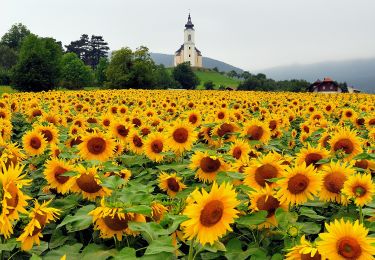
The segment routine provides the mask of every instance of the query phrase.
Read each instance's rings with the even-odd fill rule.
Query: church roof
[[[188,20],[186,24],[185,23],[185,28],[188,29],[194,29],[194,24],[192,23],[190,14],[189,12]]]
[[[179,46],[181,47],[176,51],[176,54],[180,53],[184,48],[184,45]]]

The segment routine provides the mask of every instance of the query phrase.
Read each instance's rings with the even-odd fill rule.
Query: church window
[[[188,37],[188,41],[191,41],[191,35],[189,33]]]
[[[190,57],[191,57],[190,53],[189,56]]]
[[[189,47],[189,51],[191,48],[192,47]]]

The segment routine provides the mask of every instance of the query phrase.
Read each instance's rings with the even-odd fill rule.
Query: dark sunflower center
[[[354,145],[352,141],[349,139],[345,138],[337,141],[334,145],[334,151],[337,151],[343,149],[346,154],[350,154],[352,153],[354,149]]]
[[[178,143],[185,143],[188,139],[188,134],[189,136],[188,130],[187,130],[184,128],[177,128],[173,133],[173,139]]]
[[[44,227],[46,223],[47,219],[47,215],[45,214],[42,215],[38,213],[36,213],[35,218],[39,223],[40,224],[40,228],[39,228],[35,226],[33,231],[31,235],[32,236],[36,235],[41,232],[41,231]]]
[[[328,147],[330,138],[330,136],[326,136],[323,140],[323,145],[325,148]]]
[[[368,123],[370,126],[371,126],[375,125],[375,119],[373,118],[374,119],[370,119]]]
[[[117,231],[125,230],[128,226],[128,220],[126,217],[120,219],[117,213],[113,217],[109,216],[104,217],[103,220],[107,227],[108,227],[112,230]]]
[[[367,160],[359,160],[361,161],[357,161],[354,166],[359,168],[366,169],[367,169],[369,164]]]
[[[355,186],[353,188],[353,194],[354,192],[357,197],[361,197],[365,195],[367,191],[368,190],[364,187],[359,185]]]
[[[180,186],[178,182],[177,182],[175,178],[168,178],[167,181],[168,188],[174,192],[178,192],[180,188]]]
[[[197,122],[198,118],[195,114],[193,114],[189,116],[189,122],[193,124],[195,124]]]
[[[41,130],[42,134],[47,141],[48,142],[52,141],[53,139],[53,135],[51,131],[49,130],[42,130],[42,132]]]
[[[346,113],[346,117],[351,117],[353,115],[351,111],[347,111]]]
[[[323,182],[324,186],[328,191],[332,193],[339,194],[341,190],[343,187],[344,183],[346,180],[347,179],[345,175],[340,173],[330,173],[325,176]]]
[[[69,179],[69,177],[67,176],[59,176],[65,173],[66,171],[67,173],[67,169],[63,168],[64,167],[57,166],[54,171],[54,174],[56,181],[60,183],[61,184],[62,184],[66,183]]]
[[[248,129],[247,134],[248,135],[250,140],[260,140],[262,138],[264,131],[262,127],[254,125],[255,126],[252,126]]]
[[[82,174],[76,181],[77,184],[82,191],[89,193],[95,193],[101,190],[102,188],[101,186],[97,184],[94,177],[90,174]]]
[[[41,116],[42,114],[41,110],[34,110],[32,114],[33,117]]]
[[[79,135],[78,137],[72,139],[70,143],[71,148],[72,147],[81,143],[82,143],[82,139]]]
[[[137,118],[133,118],[135,119],[132,119],[132,123],[137,127],[141,126],[142,124],[141,120]]]
[[[110,120],[106,119],[103,121],[103,125],[107,127],[110,125]]]
[[[309,178],[302,174],[296,174],[296,175],[290,178],[288,182],[288,190],[293,194],[298,194],[304,192],[308,186],[310,181]]]
[[[30,141],[30,146],[34,149],[38,149],[40,148],[42,143],[41,144],[41,140],[37,137],[32,137]]]
[[[242,151],[240,147],[235,147],[233,150],[232,154],[234,158],[239,159],[241,157],[242,153]]]
[[[316,153],[310,153],[306,155],[305,160],[306,165],[308,166],[312,164],[313,164],[315,168],[316,167],[318,166],[317,162],[323,158],[324,157],[320,154]]]
[[[225,117],[225,113],[221,112],[218,113],[218,118],[221,119],[223,119]]]
[[[155,153],[161,153],[163,150],[163,146],[164,146],[162,141],[160,140],[154,140],[153,142],[152,140],[151,146],[151,150]]]
[[[222,217],[224,210],[224,205],[221,201],[217,200],[212,200],[206,204],[201,212],[200,216],[200,220],[201,224],[207,227],[210,227],[214,225],[220,221]]]
[[[93,137],[95,138],[91,138],[87,143],[87,148],[89,152],[96,155],[100,154],[104,152],[106,148],[106,142],[103,138],[99,137]]]
[[[0,112],[0,118],[5,118],[6,116],[5,112],[1,111]]]
[[[118,134],[123,137],[126,137],[128,135],[129,131],[129,129],[128,129],[123,125],[118,125],[116,129]]]
[[[365,119],[363,118],[358,118],[356,121],[358,125],[362,125],[360,126],[364,125],[365,121]]]
[[[133,139],[133,143],[137,148],[138,146],[138,148],[143,146],[143,143],[141,138],[137,136],[134,136]]]
[[[211,173],[215,172],[220,168],[221,164],[219,159],[213,159],[209,157],[205,157],[201,159],[200,164],[200,168],[206,173]]]
[[[217,132],[219,137],[223,137],[224,135],[232,133],[234,131],[234,127],[231,124],[225,123],[221,125]],[[229,138],[228,136],[225,138]]]
[[[269,123],[269,127],[271,131],[272,129],[272,131],[276,129],[277,125],[277,121],[275,120],[271,120]]]
[[[310,253],[306,254],[301,254],[301,260],[321,260],[322,258],[321,256],[317,251],[313,257],[312,258]]]
[[[278,169],[270,164],[264,164],[256,169],[255,174],[255,180],[260,186],[265,187],[265,183],[270,184],[270,182],[266,180],[269,179],[276,178],[278,173]]]
[[[272,217],[275,213],[276,209],[279,207],[280,203],[277,199],[272,196],[268,196],[268,198],[267,199],[267,195],[263,195],[257,200],[256,204],[258,209],[261,210],[265,210],[268,212],[267,217],[267,218]]]
[[[146,135],[150,134],[150,130],[148,128],[144,128],[140,130],[142,131],[141,132],[142,136],[148,136]]]
[[[351,237],[342,237],[337,243],[337,250],[340,255],[347,259],[357,259],[361,254],[362,250],[360,245],[356,239]]]
[[[6,198],[7,205],[13,208],[11,209],[9,209],[9,211],[8,215],[12,214],[15,210],[16,206],[17,207],[19,199],[18,193],[18,189],[14,182],[11,182],[8,186],[8,192],[9,192],[11,196],[10,198]]]

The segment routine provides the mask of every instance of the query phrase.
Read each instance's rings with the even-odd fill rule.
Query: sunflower
[[[151,207],[152,210],[151,215],[153,220],[158,223],[163,219],[165,214],[168,210],[165,206],[158,202],[154,202],[156,201],[152,202]]]
[[[219,157],[215,156],[210,156],[206,151],[205,153],[198,151],[191,157],[191,161],[190,168],[193,170],[197,170],[196,175],[196,179],[197,177],[200,181],[207,182],[212,182],[215,180],[217,173],[226,169],[227,169],[227,166],[223,160]]]
[[[237,160],[242,160],[248,158],[249,155],[248,155],[251,149],[250,150],[250,146],[246,141],[239,139],[237,139],[231,146],[229,152],[227,153]]]
[[[34,243],[38,245],[40,244],[40,238],[43,237],[42,231],[47,224],[57,219],[59,214],[60,214],[60,210],[54,208],[48,207],[52,200],[44,202],[40,205],[35,199],[35,205],[29,214],[30,221],[24,229],[24,231],[17,239],[17,241],[21,242],[21,250],[27,251],[32,248]]]
[[[73,171],[74,170],[74,166],[67,162],[61,159],[54,158],[46,162],[44,173],[46,179],[50,187],[55,189],[60,193],[64,194],[68,192],[71,187],[74,183],[74,179],[72,177],[66,176],[60,176],[63,174],[69,171]]]
[[[82,137],[82,143],[78,144],[79,154],[83,159],[88,160],[97,160],[102,162],[106,161],[113,156],[115,144],[114,140],[108,137],[101,133],[93,133],[89,133]]]
[[[39,155],[43,154],[46,148],[47,142],[41,133],[34,131],[30,131],[26,133],[25,133],[22,139],[23,143],[23,147],[26,152],[30,155],[32,156]]]
[[[197,135],[193,128],[194,127],[189,124],[187,124],[182,121],[178,120],[173,123],[173,126],[171,126],[168,132],[168,137],[167,144],[170,148],[173,151],[178,155],[182,154],[184,151],[188,151],[191,150],[193,144],[196,140],[197,139]]]
[[[186,113],[186,115],[187,119],[186,119],[192,126],[196,127],[200,125],[202,119],[201,118],[201,114],[200,112],[196,110],[193,110]]]
[[[2,196],[0,222],[0,234],[3,234],[5,238],[9,238],[13,231],[12,226],[10,221],[19,219],[19,212],[22,213],[27,214],[25,207],[28,205],[27,200],[32,199],[21,191],[22,187],[30,185],[32,180],[26,179],[25,180],[26,174],[22,174],[24,166],[11,164],[10,166],[6,166],[1,160],[0,182],[2,187],[1,192]]]
[[[143,141],[142,135],[139,135],[138,131],[133,129],[129,132],[128,139],[128,143],[130,151],[131,151],[134,153],[139,155],[143,153],[144,143],[144,139]]]
[[[125,142],[127,141],[127,136],[128,138],[129,133],[132,128],[131,124],[127,123],[121,123],[117,121],[114,121],[111,127],[113,136]]]
[[[177,177],[177,175],[176,173],[172,174],[168,174],[163,172],[159,175],[159,186],[162,190],[167,192],[167,194],[171,197],[175,197],[177,193],[186,188],[186,185],[181,182],[182,177]]]
[[[316,245],[306,240],[305,235],[303,235],[300,240],[300,244],[295,246],[292,248],[287,251],[289,251],[286,256],[286,260],[319,260],[323,259],[317,248]]]
[[[116,237],[120,242],[124,234],[130,235],[135,234],[128,226],[129,221],[142,222],[146,222],[144,215],[133,213],[125,213],[123,208],[109,207],[105,205],[104,199],[101,200],[101,205],[89,213],[93,218],[94,228],[100,231],[100,238],[109,238]]]
[[[266,143],[270,140],[271,132],[267,124],[261,121],[256,119],[253,119],[249,121],[244,125],[242,135],[252,141],[259,141],[262,143]]]
[[[320,141],[318,141],[321,146],[321,147],[328,148],[330,144],[329,145],[330,138],[331,140],[331,135],[329,133],[325,132],[326,133],[323,133],[319,140]]]
[[[3,140],[0,135],[0,161],[3,161],[6,167],[8,167],[12,164],[15,165],[25,159],[25,156],[21,151],[16,144],[9,142],[8,143]]]
[[[59,136],[57,128],[54,125],[50,124],[48,126],[44,126],[40,125],[35,127],[35,131],[41,133],[45,140],[46,140],[48,144],[57,144],[59,140]]]
[[[278,155],[274,153],[270,153],[260,158],[254,159],[250,161],[250,165],[245,169],[245,175],[244,184],[250,187],[258,190],[266,187],[266,184],[272,187],[276,186],[276,182],[271,182],[267,179],[280,178],[286,166],[282,165],[281,156],[276,156]]]
[[[224,122],[226,121],[222,122],[212,129],[212,136],[214,136],[218,137],[220,141],[229,142],[233,142],[236,138],[236,136],[234,134],[238,131],[239,127],[235,124],[231,122]]]
[[[154,161],[159,162],[163,160],[164,159],[164,155],[163,153],[167,151],[166,139],[163,134],[159,133],[150,133],[144,143],[144,152],[148,158]]]
[[[286,203],[291,205],[298,204],[296,205],[302,204],[306,202],[310,199],[311,200],[317,195],[320,190],[322,182],[321,176],[317,174],[316,170],[312,165],[308,166],[304,163],[291,168],[289,166],[283,174],[283,179],[278,180],[277,183],[280,187],[277,193],[277,196],[281,203]]]
[[[375,193],[375,186],[373,182],[370,174],[355,174],[353,175],[348,177],[348,179],[344,184],[343,190],[342,191],[348,198],[353,199],[356,205],[359,206],[363,206],[368,203],[372,202],[372,198]]]
[[[361,144],[361,140],[357,137],[357,133],[346,128],[344,128],[339,130],[333,135],[331,141],[330,139],[330,144],[332,152],[335,153],[342,150],[347,161],[351,160],[353,157],[362,152]]]
[[[318,234],[320,239],[317,243],[318,252],[322,255],[322,259],[364,259],[372,259],[375,254],[375,238],[366,236],[368,235],[368,231],[358,220],[353,223],[340,219],[325,225],[327,232]]]
[[[228,231],[233,231],[229,225],[233,223],[239,212],[235,209],[240,203],[236,197],[236,193],[232,185],[224,183],[219,186],[215,183],[213,183],[211,190],[208,194],[203,188],[201,193],[197,190],[191,194],[183,214],[190,219],[180,224],[184,232],[184,237],[190,240],[196,237],[201,244],[204,245],[208,243],[212,245],[216,241],[224,235]]]
[[[97,168],[93,167],[86,169],[84,166],[80,165],[75,168],[79,175],[74,176],[74,182],[71,188],[71,191],[79,193],[85,198],[93,202],[97,197],[102,197],[110,195],[111,190],[101,186],[101,183],[97,172]]]
[[[267,211],[267,217],[266,222],[262,223],[263,224],[258,225],[258,228],[268,228],[272,226],[277,226],[277,220],[276,222],[275,212],[278,208],[282,208],[287,210],[288,206],[285,204],[281,204],[279,200],[276,197],[275,190],[274,192],[266,183],[266,187],[260,190],[255,191],[250,193],[250,204],[249,209],[253,212],[257,212],[263,210]]]
[[[317,164],[320,160],[325,159],[329,157],[329,151],[323,148],[319,145],[316,147],[312,147],[309,143],[307,147],[308,148],[302,148],[298,154],[296,156],[296,163],[299,164],[306,163],[307,167],[308,166],[312,164],[315,168],[320,169],[322,165],[323,164]]]

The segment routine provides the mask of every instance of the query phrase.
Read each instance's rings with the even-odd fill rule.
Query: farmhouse
[[[322,80],[321,82],[319,79],[309,86],[308,89],[309,92],[313,92],[332,93],[340,93],[344,91],[342,90],[337,82],[328,77],[327,77]]]
[[[175,52],[174,61],[174,66],[176,66],[181,63],[188,62],[190,62],[191,67],[198,67],[198,68],[202,67],[202,57],[201,53],[195,46],[195,35],[194,24],[192,23],[190,14],[189,12],[188,20],[186,24],[185,23],[184,36],[184,42],[179,49]]]

